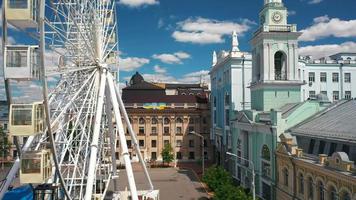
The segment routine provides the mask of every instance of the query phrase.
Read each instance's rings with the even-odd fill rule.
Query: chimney
[[[296,154],[296,157],[300,158],[303,157],[303,149],[299,148],[297,148],[295,152],[296,152],[295,156]]]
[[[328,155],[324,154],[319,154],[319,162],[321,165],[325,165],[326,161],[327,161]]]

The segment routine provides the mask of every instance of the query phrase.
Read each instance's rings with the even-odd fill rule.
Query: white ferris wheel
[[[54,196],[46,194],[41,194],[44,198],[53,199],[105,199],[110,184],[119,184],[116,162],[116,147],[121,146],[121,157],[124,161],[130,192],[124,192],[134,200],[140,196],[144,199],[158,199],[158,192],[154,189],[138,146],[137,140],[130,123],[116,83],[118,72],[118,26],[115,0],[3,0],[2,10],[3,28],[2,46],[4,73],[6,92],[10,110],[9,119],[9,134],[15,138],[29,137],[23,146],[16,145],[20,154],[14,163],[6,178],[0,185],[0,199],[3,197],[17,174],[19,174],[21,184],[28,183],[36,185],[45,185],[50,188],[58,188]],[[42,101],[26,103],[17,103],[12,100],[11,80],[22,81],[39,81],[42,89]],[[150,187],[147,191],[138,191],[136,187],[125,136],[123,123],[126,123]],[[12,45],[8,43],[8,25],[14,26],[18,30],[32,38],[35,44],[27,45]],[[57,60],[56,66],[47,66],[46,59],[49,54]],[[49,80],[56,80],[55,84]],[[121,195],[121,199],[127,198]]]

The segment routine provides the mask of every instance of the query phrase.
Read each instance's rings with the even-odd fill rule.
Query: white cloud
[[[157,0],[120,0],[119,3],[120,4],[125,5],[129,7],[135,8],[140,7],[146,5],[155,5],[159,4],[159,1]]]
[[[142,75],[146,81],[153,82],[175,83],[200,83],[200,81],[201,81],[208,84],[210,83],[210,80],[209,71],[205,70],[200,70],[202,71],[198,71],[189,73],[177,78],[171,75],[164,73],[146,74],[142,74]],[[123,79],[128,80],[132,77],[126,77]]]
[[[188,18],[187,20],[183,21],[177,23],[178,26],[176,31],[173,32],[172,36],[176,41],[181,42],[187,42],[200,44],[223,43],[224,39],[223,37],[230,34],[234,31],[236,31],[238,35],[242,35],[251,28],[254,23],[252,21],[245,19],[238,23],[231,21],[222,21],[216,20],[199,17],[197,18]]]
[[[150,62],[150,60],[145,58],[132,57],[128,57],[126,58],[120,58],[119,65],[119,69],[123,71],[132,71],[137,69]]]
[[[168,71],[166,69],[159,66],[160,65],[155,65],[154,67],[154,71],[157,73],[164,74]]]
[[[318,58],[325,57],[341,52],[355,52],[356,54],[356,42],[352,42],[350,41],[340,44],[333,44],[323,45],[307,46],[299,48],[299,54],[305,56],[310,55],[314,57],[312,58]]]
[[[292,10],[290,10],[289,12],[288,10],[288,15],[291,16],[296,15],[296,11]]]
[[[307,3],[312,4],[318,4],[322,2],[324,0],[311,0]]]
[[[342,38],[351,37],[355,37],[356,35],[356,20],[341,20],[337,18],[333,18],[331,19],[330,20],[328,16],[322,16],[314,19],[314,24],[311,26],[301,31],[303,33],[299,39],[301,41],[314,41],[323,38],[332,36],[335,37]]]
[[[164,63],[169,64],[181,64],[183,63],[182,60],[187,59],[191,57],[188,53],[180,51],[172,54],[167,53],[161,54],[155,54],[151,57],[158,60],[159,60]]]

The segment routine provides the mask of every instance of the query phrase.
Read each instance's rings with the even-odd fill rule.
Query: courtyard
[[[159,189],[160,193],[160,200],[204,200],[209,199],[205,189],[192,170],[188,169],[162,168],[154,168],[152,169],[148,169],[155,189]],[[144,174],[140,167],[133,167],[135,168],[134,172],[136,184],[138,190],[145,190],[149,189],[149,185],[145,178]],[[128,184],[125,169],[121,169],[119,173],[119,182],[117,188],[115,188],[115,191],[123,191]],[[114,191],[113,185],[109,188]]]

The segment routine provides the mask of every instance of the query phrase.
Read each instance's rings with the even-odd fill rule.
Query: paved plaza
[[[203,186],[192,171],[187,169],[161,168],[157,168],[153,169],[148,169],[155,188],[156,189],[160,190],[160,200],[204,200],[209,199],[207,194]],[[136,183],[138,190],[145,190],[149,188],[148,184],[145,178],[142,170],[136,168],[134,173],[135,177]],[[116,191],[119,190],[120,191],[125,190],[125,188],[128,184],[125,169],[122,169],[119,174],[120,177],[119,182],[119,186],[117,186]],[[113,186],[111,186],[111,190],[114,190]]]

